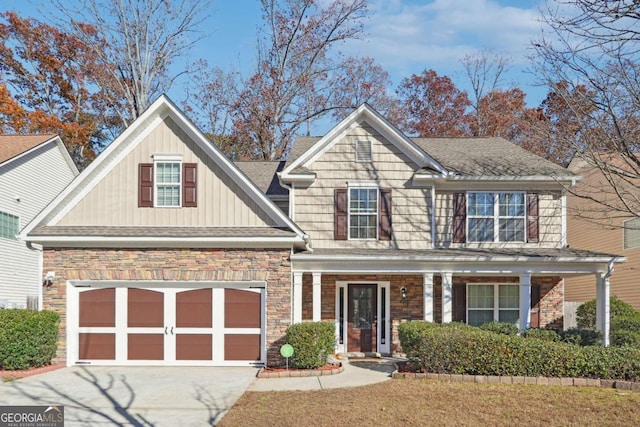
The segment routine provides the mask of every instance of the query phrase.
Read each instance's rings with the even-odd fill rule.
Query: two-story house
[[[78,171],[61,139],[57,135],[0,135],[0,308],[23,308],[38,309],[43,281],[42,260],[42,251],[37,247],[27,245],[17,237],[21,229],[25,226],[78,175]]]
[[[300,138],[287,162],[230,162],[167,98],[161,97],[99,156],[23,233],[24,239],[44,246],[44,269],[55,272],[55,284],[44,292],[44,306],[62,314],[59,360],[71,364],[208,365],[277,364],[283,361],[277,353],[289,324],[309,320],[334,321],[338,351],[393,353],[400,350],[396,327],[400,322],[419,319],[442,322],[461,321],[476,325],[493,320],[515,322],[522,328],[562,324],[563,278],[572,274],[591,274],[602,297],[608,292],[609,275],[616,256],[566,248],[565,186],[578,177],[499,138],[481,139],[413,139],[406,137],[370,107],[363,104],[322,138]],[[599,304],[599,327],[607,330],[607,304]]]

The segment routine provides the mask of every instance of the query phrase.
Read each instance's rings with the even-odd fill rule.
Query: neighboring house
[[[78,171],[60,138],[55,135],[0,135],[0,308],[23,308],[38,309],[43,282],[42,259],[42,251],[26,244],[18,239],[19,232],[25,226],[59,193],[78,175]]]
[[[623,255],[627,261],[615,267],[615,273],[611,279],[611,294],[629,303],[640,311],[640,218],[615,212],[594,201],[574,195],[568,195],[568,244],[572,247],[614,253]],[[567,168],[583,177],[576,185],[576,194],[587,194],[605,202],[605,197],[616,197],[604,182],[604,177],[598,168],[577,157]],[[596,290],[593,282],[590,277],[579,276],[567,278],[566,283],[565,300],[576,305],[595,298]]]
[[[25,240],[44,245],[44,270],[56,272],[53,286],[44,291],[44,307],[60,312],[62,320],[58,362],[130,365],[222,365],[279,364],[285,329],[293,323],[309,320],[326,320],[336,324],[337,351],[400,352],[397,325],[405,320],[461,321],[477,325],[493,319],[517,323],[523,328],[562,324],[563,278],[570,274],[590,274],[605,296],[612,264],[621,260],[612,255],[570,249],[565,246],[565,196],[562,185],[576,179],[575,175],[500,139],[408,139],[366,104],[360,107],[322,138],[300,138],[287,162],[231,162],[165,97],[161,97],[99,156],[65,191],[22,232]],[[599,326],[606,331],[609,325],[601,315]]]

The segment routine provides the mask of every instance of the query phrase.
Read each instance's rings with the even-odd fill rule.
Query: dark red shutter
[[[466,243],[466,197],[465,193],[454,193],[454,206],[453,229],[453,243]]]
[[[138,200],[138,207],[153,207],[153,188],[154,184],[153,169],[153,163],[140,163],[139,166],[139,177]]]
[[[453,309],[453,321],[466,323],[466,284],[454,284],[452,287]]]
[[[334,240],[347,240],[348,234],[348,217],[347,194],[347,189],[341,188],[334,190]]]
[[[531,303],[530,308],[531,306],[530,327],[533,328],[540,328],[540,323],[539,306],[541,289],[540,285],[531,285]]]
[[[392,189],[380,189],[379,223],[379,240],[387,241],[391,240],[392,234]]]
[[[527,242],[539,242],[539,202],[538,194],[534,193],[527,193]]]
[[[182,189],[183,207],[197,207],[197,188],[196,184],[197,178],[197,164],[193,163],[183,163],[182,168],[182,180],[183,178]]]

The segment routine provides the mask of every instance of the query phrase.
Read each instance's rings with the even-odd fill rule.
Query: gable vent
[[[372,162],[372,145],[371,141],[356,141],[356,155],[355,162]]]
[[[624,249],[628,249],[640,247],[640,217],[635,219],[629,220],[624,222]]]

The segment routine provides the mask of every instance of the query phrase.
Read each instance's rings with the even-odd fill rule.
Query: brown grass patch
[[[542,425],[587,426],[640,425],[640,393],[610,389],[526,385],[497,385],[466,383],[449,383],[420,380],[392,380],[381,383],[360,387],[314,391],[268,392],[246,392],[221,421],[220,426],[283,426],[392,425],[413,426],[436,425],[440,426],[481,425],[503,426],[524,425],[535,426]]]

